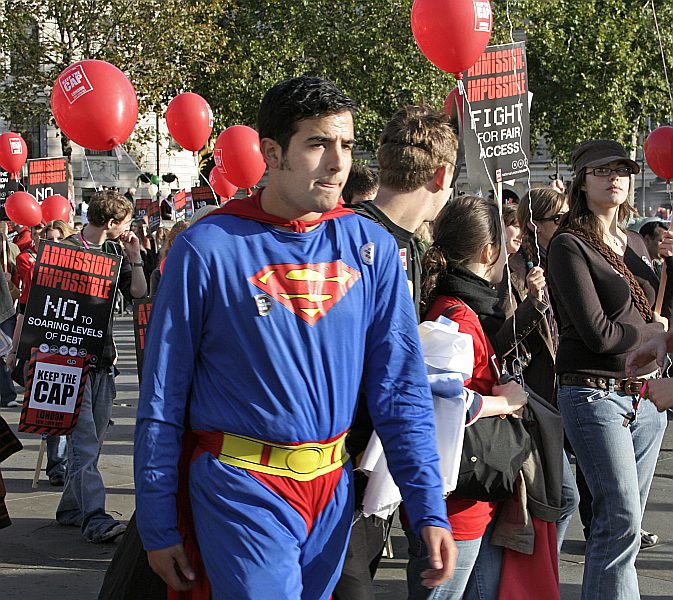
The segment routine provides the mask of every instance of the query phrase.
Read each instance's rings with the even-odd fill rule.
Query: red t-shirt
[[[449,308],[453,306],[448,318],[458,324],[459,331],[472,335],[474,351],[473,377],[465,381],[465,387],[481,395],[492,395],[492,386],[498,383],[499,366],[490,341],[486,338],[476,313],[462,301],[456,297],[438,296],[425,317],[426,320],[435,320]],[[493,517],[498,503],[456,498],[449,495],[446,500],[447,511],[454,539],[459,540],[470,540],[480,538]]]

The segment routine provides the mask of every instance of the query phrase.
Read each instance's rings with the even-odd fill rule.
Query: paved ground
[[[5,600],[41,600],[48,595],[59,600],[66,599],[87,600],[96,598],[105,571],[114,551],[115,545],[96,545],[83,541],[77,529],[58,526],[53,517],[60,496],[59,489],[50,487],[43,474],[37,490],[30,489],[40,441],[36,436],[20,434],[25,450],[3,463],[2,470],[8,489],[8,506],[14,525],[0,531],[0,599]],[[106,483],[108,511],[121,519],[129,519],[133,511],[132,446],[137,387],[131,320],[124,316],[117,323],[121,375],[117,380],[118,395],[113,412],[114,425],[111,429],[100,459],[100,467]],[[663,445],[645,517],[645,528],[660,535],[660,546],[641,552],[638,563],[642,597],[651,600],[673,599],[673,430],[669,426]],[[393,532],[394,559],[384,559],[376,579],[377,600],[403,600],[406,596],[405,576],[406,552],[404,535],[397,527]],[[563,600],[578,600],[583,567],[583,540],[578,521],[576,517],[569,530],[562,557],[561,576]],[[20,413],[17,409],[3,409],[2,414],[15,429]]]

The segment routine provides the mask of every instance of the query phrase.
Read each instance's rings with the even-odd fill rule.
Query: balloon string
[[[197,156],[198,155],[194,154],[194,160],[196,168],[200,178],[204,180],[213,193],[216,199],[218,198],[218,194],[215,191],[210,183],[210,182],[199,168]]]
[[[655,27],[655,29],[659,43],[662,60],[669,98],[671,105],[672,110],[673,108],[673,95],[671,91],[671,85],[669,79],[665,56],[662,40],[659,28],[657,16],[655,7],[654,0],[651,0],[652,9]],[[673,122],[673,111],[669,115],[669,122]]]
[[[528,205],[530,221],[533,229],[536,257],[537,261],[536,266],[541,265],[541,254],[538,236],[538,228],[532,217],[533,216],[532,201],[528,192]],[[526,158],[527,164],[527,178],[526,191],[530,192],[531,184],[530,157],[525,154],[522,136],[523,130],[523,125],[521,117],[522,112],[519,112],[519,134],[520,147],[522,152]],[[510,5],[509,0],[507,0],[506,7],[506,15],[509,26],[509,35],[511,43],[514,44],[515,42],[513,35],[514,27],[510,13]],[[519,101],[522,101],[522,93],[518,77],[516,77],[516,65],[514,49],[511,49],[512,61],[514,68],[515,81],[518,93]],[[520,224],[519,224],[522,229],[528,224]],[[525,101],[528,102],[528,96]]]
[[[140,174],[144,173],[143,172],[135,161],[128,152],[123,145],[122,145],[115,147],[121,149]]]
[[[96,183],[91,170],[90,167],[87,155],[86,154],[86,148],[84,151],[84,157],[87,168],[94,187],[94,189],[98,191],[98,186]]]
[[[531,183],[530,160],[524,149],[523,138],[523,133],[524,129],[522,119],[522,110],[518,112],[519,130],[519,146],[526,159],[526,167],[527,175],[526,190],[528,197],[528,204],[530,219],[533,226],[536,252],[538,264],[541,262],[539,245],[537,234],[537,227],[532,218],[532,203],[530,195]],[[519,351],[519,344],[517,340],[516,315],[511,278],[511,272],[508,255],[505,262],[506,266],[508,290],[508,297],[512,314],[512,323],[515,359],[520,371],[519,373],[515,372],[514,375],[518,375],[521,379],[521,384],[524,384],[523,373]],[[523,108],[522,92],[517,75],[516,62],[516,57],[513,46],[510,50],[512,61],[514,76],[514,80],[516,84],[519,102]],[[506,15],[509,26],[509,34],[511,45],[515,44],[513,33],[514,29],[513,23],[511,19],[509,0],[506,1]],[[519,223],[520,231],[528,225]],[[528,93],[525,100],[528,104]],[[504,219],[502,222],[504,231]]]

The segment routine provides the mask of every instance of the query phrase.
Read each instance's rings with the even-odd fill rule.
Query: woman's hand
[[[666,230],[663,234],[662,239],[658,246],[659,256],[663,258],[673,256],[673,231]]]
[[[517,418],[521,418],[522,414],[522,409],[528,402],[528,395],[523,387],[517,381],[512,380],[502,385],[497,385],[493,386],[492,391],[493,395],[501,397],[504,401],[499,414],[504,415],[511,415]]]
[[[546,280],[544,274],[544,270],[538,266],[533,268],[527,273],[526,280],[527,286],[531,294],[539,300],[542,300],[543,295],[543,291],[546,285]]]
[[[673,333],[663,333],[652,338],[630,353],[627,357],[625,367],[627,377],[636,377],[638,369],[646,366],[654,359],[660,368],[664,367],[667,352],[673,351]]]

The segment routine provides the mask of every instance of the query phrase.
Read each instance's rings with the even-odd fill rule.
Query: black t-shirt
[[[393,222],[377,207],[371,202],[364,202],[349,206],[355,213],[365,217],[379,224],[393,236],[397,243],[401,262],[407,274],[410,290],[416,311],[417,319],[420,319],[419,309],[420,301],[421,275],[421,253],[413,232],[408,231],[400,227]]]

